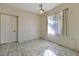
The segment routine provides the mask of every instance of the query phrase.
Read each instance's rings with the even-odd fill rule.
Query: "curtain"
[[[69,8],[63,10],[63,33],[66,37],[68,34],[68,22],[67,24],[68,20],[68,9]]]

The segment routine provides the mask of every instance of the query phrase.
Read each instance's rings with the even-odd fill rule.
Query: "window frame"
[[[53,15],[47,15],[47,21],[46,19],[47,26],[46,24],[47,30],[46,31],[48,36],[59,37],[63,36],[64,27],[63,26],[64,26],[63,17],[63,13],[61,10],[60,12],[52,14]],[[62,16],[61,14],[62,18],[61,21],[62,21],[61,25],[62,24],[62,30],[60,31],[62,31],[60,35],[56,35],[48,34],[48,17],[52,17],[50,16],[55,15],[61,13],[62,12]]]

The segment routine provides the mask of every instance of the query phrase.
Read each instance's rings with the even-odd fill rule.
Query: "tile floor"
[[[50,42],[46,40],[38,39],[36,40],[30,40],[25,42],[17,43],[12,43],[0,45],[0,56],[78,56],[79,54],[79,53],[70,49],[63,47],[51,42]]]

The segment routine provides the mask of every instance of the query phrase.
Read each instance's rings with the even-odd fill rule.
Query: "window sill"
[[[59,38],[63,37],[63,35],[56,35],[48,34],[48,37]]]

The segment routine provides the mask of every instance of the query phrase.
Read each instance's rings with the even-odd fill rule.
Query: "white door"
[[[1,15],[1,41],[2,45],[4,43],[14,42],[17,41],[17,17],[13,16],[5,15]]]

